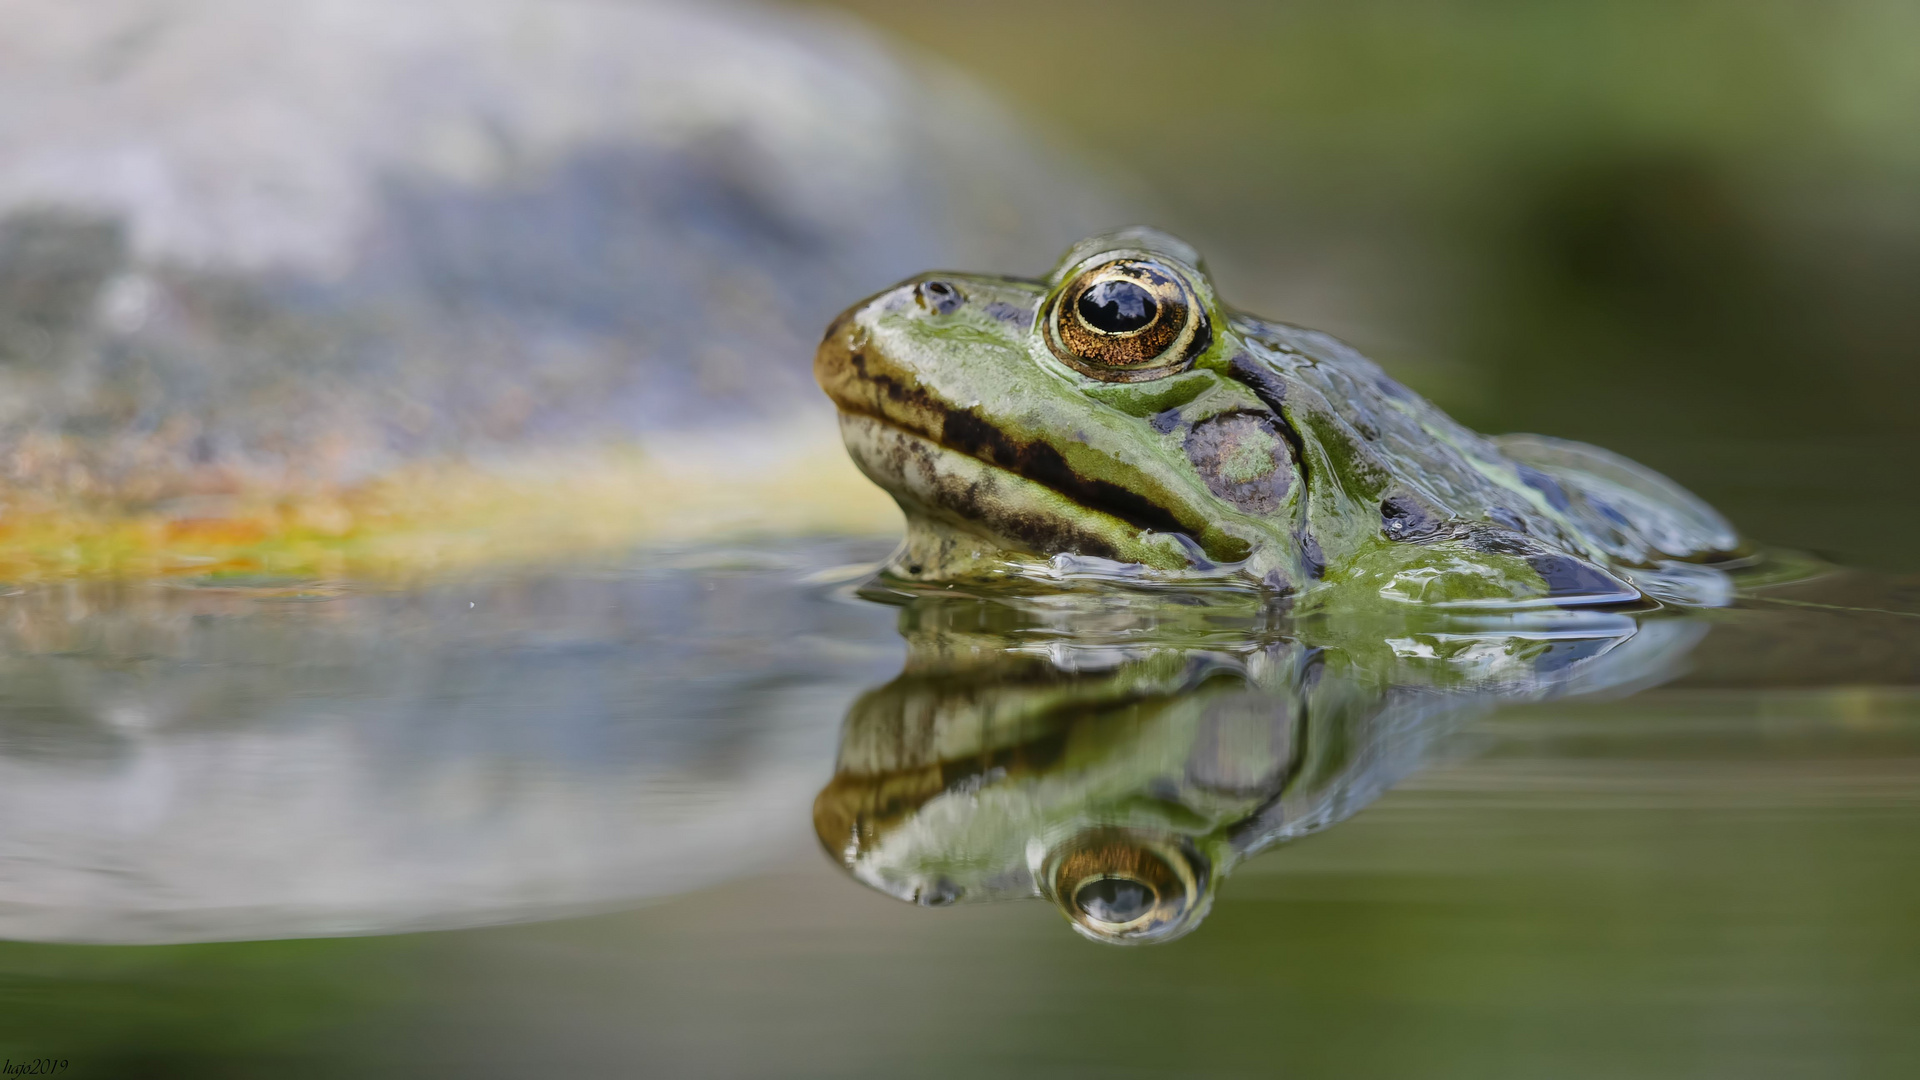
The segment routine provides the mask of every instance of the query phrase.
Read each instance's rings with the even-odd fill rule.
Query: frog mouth
[[[847,449],[862,472],[893,496],[907,514],[910,527],[933,521],[992,539],[1032,554],[1075,553],[1169,570],[1204,568],[1211,563],[1171,516],[1160,510],[1162,531],[1112,511],[1120,508],[1091,504],[1053,486],[949,446],[894,423],[865,414],[841,410],[840,422]]]

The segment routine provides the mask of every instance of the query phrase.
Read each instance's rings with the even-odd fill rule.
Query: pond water
[[[1834,570],[1777,585],[1751,573],[1732,606],[1704,612],[1530,613],[1357,625],[1295,620],[1227,594],[898,595],[863,584],[884,542],[812,540],[678,551],[383,587],[250,581],[21,587],[0,599],[0,1052],[10,1063],[52,1058],[71,1076],[525,1075],[1906,1076],[1919,1067],[1920,583]]]

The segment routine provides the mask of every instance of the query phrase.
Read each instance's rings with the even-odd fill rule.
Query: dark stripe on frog
[[[870,370],[867,356],[861,350],[850,350],[847,361],[864,383],[880,396],[909,409],[942,417],[940,434],[917,432],[877,407],[856,407],[840,402],[841,409],[863,414],[890,426],[934,439],[941,445],[1050,488],[1087,509],[1107,514],[1134,527],[1192,539],[1192,532],[1169,511],[1114,483],[1079,476],[1053,446],[1043,443],[1018,444],[970,412],[949,407],[917,386],[909,385],[885,373]],[[1119,553],[1108,543],[1065,524],[1028,515],[1009,516],[981,503],[975,490],[942,490],[950,506],[970,518],[990,522],[1010,536],[1041,550],[1071,551],[1096,557],[1115,558]],[[1196,542],[1187,545],[1217,560],[1232,561],[1245,557],[1245,551],[1211,552]]]
[[[1184,694],[1184,690],[1175,693],[1145,692],[1064,702],[1025,719],[1022,726],[1045,733],[1026,742],[996,748],[976,755],[933,762],[925,766],[896,769],[874,774],[838,774],[827,787],[836,799],[864,803],[868,825],[887,823],[906,817],[942,793],[973,788],[984,778],[1013,777],[1041,774],[1056,766],[1063,758],[1069,741],[1080,725],[1122,712],[1150,715]],[[937,770],[938,784],[912,782]]]
[[[1110,515],[1140,529],[1166,533],[1185,533],[1187,528],[1167,510],[1135,492],[1108,481],[1085,477],[1075,472],[1056,448],[1046,442],[1016,442],[997,428],[968,411],[948,408],[945,413],[940,442],[947,447],[1056,490],[1084,507]]]
[[[1062,722],[1057,729],[1029,742],[1000,748],[972,758],[944,761],[939,764],[943,792],[977,785],[981,778],[995,773],[1011,776],[1043,772],[1064,758],[1069,738],[1074,732],[1070,722]],[[1033,727],[1044,727],[1047,721],[1036,718]]]
[[[945,411],[945,407],[917,386],[909,386],[885,373],[875,373],[869,370],[866,355],[858,349],[848,352],[848,363],[859,375],[862,382],[873,387],[890,400],[924,411],[937,413]],[[874,414],[876,419],[891,423],[883,414]]]
[[[941,488],[939,492],[947,506],[966,519],[986,525],[1011,539],[1019,541],[1038,552],[1068,552],[1102,558],[1118,558],[1119,552],[1107,540],[1055,519],[1033,514],[1010,514],[1000,507],[979,500],[979,484],[971,484],[962,489]],[[920,567],[909,567],[910,573],[920,573]]]
[[[1047,552],[1066,551],[1106,558],[1116,558],[1119,552],[1105,539],[1077,528],[1073,523],[1041,515],[1009,512],[1004,505],[982,499],[980,482],[967,483],[939,473],[927,458],[930,440],[882,418],[875,418],[880,424],[908,439],[893,441],[885,451],[893,473],[904,476],[912,463],[935,477],[934,502],[966,520],[982,524],[1011,539],[1022,542],[1035,551]],[[907,564],[908,574],[917,575],[923,570],[919,564]]]

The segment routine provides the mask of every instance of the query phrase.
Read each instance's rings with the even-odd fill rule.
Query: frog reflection
[[[933,597],[910,600],[901,617],[910,655],[900,676],[857,699],[845,722],[835,776],[815,800],[814,826],[826,850],[859,880],[903,900],[931,906],[1037,896],[1052,900],[1081,934],[1104,943],[1171,941],[1201,923],[1223,878],[1256,852],[1337,823],[1355,814],[1434,755],[1463,719],[1496,702],[1530,700],[1660,680],[1681,660],[1705,627],[1684,620],[1573,612],[1354,626],[1228,618],[1214,608],[1054,599],[1043,603]]]

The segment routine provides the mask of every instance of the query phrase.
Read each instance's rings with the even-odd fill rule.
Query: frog
[[[946,272],[920,274],[850,307],[831,322],[815,355],[815,379],[836,407],[844,443],[858,468],[896,500],[905,518],[905,539],[883,570],[891,581],[936,588],[981,581],[1177,583],[1232,586],[1283,599],[1299,610],[1422,606],[1471,609],[1725,603],[1725,569],[1752,555],[1741,535],[1705,501],[1658,472],[1597,446],[1532,433],[1489,437],[1464,426],[1335,336],[1227,307],[1194,247],[1156,228],[1132,227],[1079,241],[1044,279]]]
[[[904,902],[932,908],[1039,898],[1054,904],[1077,934],[1105,945],[1147,945],[1175,941],[1201,926],[1227,878],[1256,856],[1342,824],[1430,762],[1473,752],[1462,727],[1492,707],[1644,686],[1677,675],[1708,628],[1701,618],[1583,607],[1493,614],[1410,608],[1372,618],[1258,621],[1247,607],[1155,601],[1118,607],[1093,594],[1052,596],[1032,605],[1020,596],[943,591],[894,593],[909,653],[899,676],[860,695],[847,710],[834,772],[813,803],[814,830],[828,856],[856,880]]]

